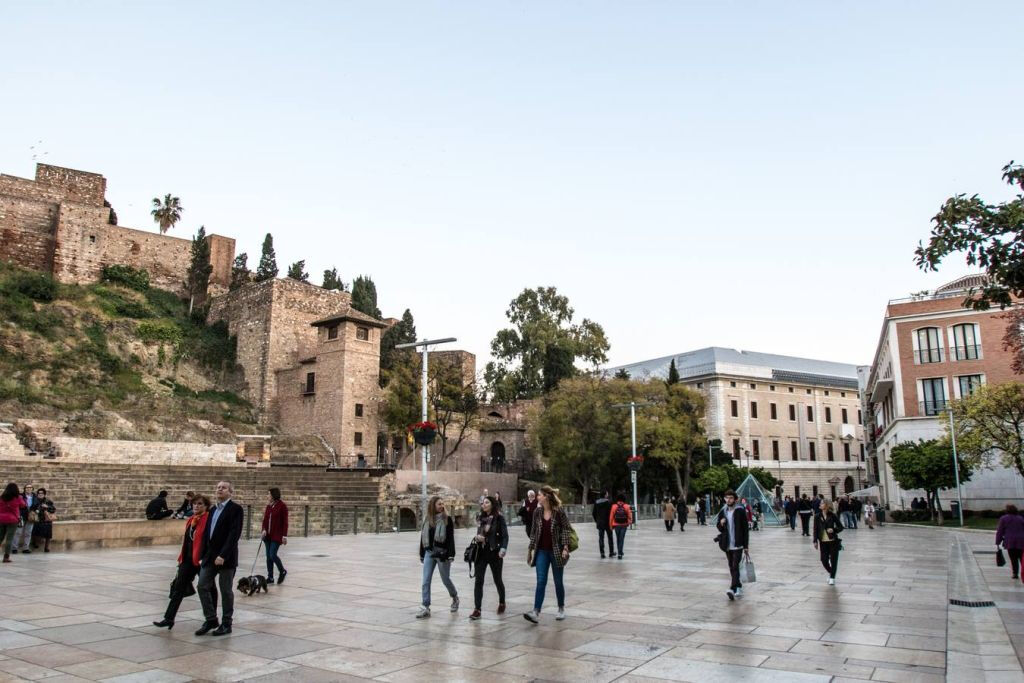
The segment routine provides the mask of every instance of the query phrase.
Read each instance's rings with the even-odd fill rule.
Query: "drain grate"
[[[995,607],[995,603],[992,601],[968,601],[956,599],[950,599],[949,602],[951,605],[974,608],[985,607]]]

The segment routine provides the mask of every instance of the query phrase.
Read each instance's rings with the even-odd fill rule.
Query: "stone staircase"
[[[17,459],[26,459],[30,456],[28,452],[17,438],[14,433],[4,428],[0,428],[0,460]]]
[[[271,460],[274,464],[285,465],[308,465],[327,466],[333,464],[334,456],[327,448],[321,438],[315,435],[294,436],[290,435],[275,435],[271,440]]]

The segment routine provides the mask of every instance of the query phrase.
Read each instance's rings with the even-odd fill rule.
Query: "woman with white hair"
[[[522,506],[518,512],[518,516],[522,521],[528,537],[530,536],[532,529],[533,516],[538,504],[537,497],[534,490],[529,490]]]

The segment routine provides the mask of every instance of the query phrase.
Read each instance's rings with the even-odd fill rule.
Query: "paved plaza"
[[[178,550],[171,547],[18,555],[0,571],[0,675],[6,680],[82,681],[398,681],[658,681],[944,681],[947,663],[947,583],[951,543],[969,534],[891,526],[846,532],[837,586],[830,588],[813,548],[797,533],[775,528],[751,534],[758,579],[738,602],[727,601],[728,573],[711,529],[688,525],[686,533],[666,533],[659,521],[649,521],[627,535],[625,560],[599,559],[592,525],[577,524],[582,543],[566,570],[568,620],[556,623],[553,586],[539,626],[528,624],[520,614],[532,605],[534,578],[525,561],[526,539],[522,527],[514,527],[505,569],[509,612],[496,616],[496,595],[488,578],[481,621],[471,622],[472,583],[461,560],[452,570],[463,601],[461,610],[452,616],[441,581],[434,579],[434,615],[418,621],[420,570],[415,533],[296,538],[281,553],[290,573],[285,584],[257,597],[236,597],[235,633],[223,638],[193,636],[202,619],[195,597],[185,601],[173,631],[156,629],[150,622],[162,616]],[[1024,588],[995,567],[991,556],[977,555],[999,608],[973,611],[1005,615],[1011,634],[1024,633]],[[997,649],[996,645],[964,657],[982,673],[972,680],[1021,680],[1015,652]],[[992,549],[989,535],[972,535],[969,541],[977,550]],[[241,551],[246,571],[257,544],[250,540]],[[461,552],[470,534],[460,529],[455,540]]]

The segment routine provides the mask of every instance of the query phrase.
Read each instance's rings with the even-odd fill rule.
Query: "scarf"
[[[478,524],[477,535],[483,536],[487,540],[489,533],[493,528],[496,521],[496,516],[494,513],[485,516],[482,512],[478,518]]]
[[[444,546],[446,541],[447,522],[447,518],[446,514],[437,514],[434,519],[425,521],[421,533],[421,547],[427,549],[431,548],[430,535],[430,529],[434,527],[434,546]]]
[[[199,566],[202,553],[204,535],[207,522],[209,518],[209,513],[205,511],[202,515],[194,516],[189,518],[186,523],[185,534],[191,534],[192,539],[191,552],[191,561],[194,566]],[[182,553],[179,553],[178,561],[179,565],[184,559]]]

